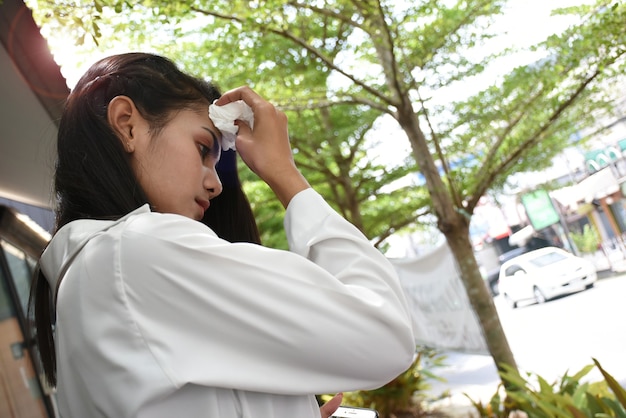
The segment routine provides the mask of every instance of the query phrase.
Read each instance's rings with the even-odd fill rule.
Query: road
[[[537,374],[552,382],[567,372],[571,375],[592,362],[592,358],[596,358],[606,370],[625,386],[626,382],[626,362],[623,357],[626,353],[626,274],[599,280],[592,289],[553,300],[543,304],[529,303],[512,310],[500,295],[494,299],[502,325],[520,370]],[[488,356],[456,353],[447,353],[446,367],[434,370],[435,374],[446,379],[445,383],[433,382],[433,387],[428,393],[435,396],[448,389],[452,397],[445,401],[452,404],[469,404],[463,393],[467,393],[472,399],[486,401],[493,395],[496,390],[499,380],[492,358]],[[588,376],[587,380],[594,381],[601,380],[601,374],[595,368]]]

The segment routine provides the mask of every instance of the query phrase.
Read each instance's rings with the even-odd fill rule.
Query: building
[[[64,101],[69,92],[65,81],[34,21],[30,9],[20,0],[5,0],[0,3],[0,276],[0,417],[55,417],[54,393],[45,386],[40,378],[37,353],[24,337],[29,322],[26,310],[34,263],[49,238],[48,232],[37,225],[42,223],[48,230],[52,229],[52,183],[53,159],[57,126]],[[23,214],[37,220],[36,223]]]

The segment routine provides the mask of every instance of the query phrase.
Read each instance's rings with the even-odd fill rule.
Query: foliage
[[[578,372],[571,376],[566,373],[559,381],[551,384],[539,375],[527,374],[526,378],[509,366],[505,366],[504,370],[500,372],[503,381],[510,385],[504,393],[504,401],[502,392],[499,388],[489,402],[484,405],[479,401],[471,401],[480,417],[490,418],[509,417],[512,411],[522,411],[530,417],[541,418],[626,417],[626,392],[608,372],[604,370],[597,360],[593,359],[594,364],[586,366]],[[594,367],[598,368],[604,377],[603,381],[591,383],[581,381]],[[531,379],[536,380],[537,387],[533,386]]]
[[[459,118],[444,128],[459,139],[452,142],[456,147],[469,141],[475,144],[474,154],[483,164],[473,174],[471,184],[454,177],[469,190],[477,190],[471,195],[479,197],[490,187],[501,187],[512,172],[539,170],[551,166],[551,156],[569,144],[573,133],[593,125],[608,112],[613,102],[609,94],[613,82],[624,78],[615,77],[615,72],[623,71],[625,60],[623,21],[626,14],[624,2],[603,1],[592,6],[568,9],[584,14],[583,23],[573,26],[560,35],[553,35],[535,49],[543,51],[543,57],[534,63],[516,68],[504,77],[501,83],[495,84],[467,99],[455,103],[452,112]]]
[[[574,243],[575,247],[583,253],[591,254],[595,253],[598,249],[600,244],[600,240],[598,235],[594,228],[590,224],[585,224],[582,232],[570,232],[570,237]]]
[[[387,418],[404,414],[413,414],[410,416],[420,416],[426,392],[430,389],[429,381],[442,379],[435,375],[435,369],[444,365],[445,357],[436,351],[431,349],[418,347],[417,356],[413,363],[407,370],[385,386],[371,391],[344,392],[344,404],[354,406],[377,409],[380,418]],[[327,400],[333,395],[322,395],[322,400]]]

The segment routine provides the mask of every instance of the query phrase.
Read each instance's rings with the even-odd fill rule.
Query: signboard
[[[552,200],[547,191],[543,190],[535,190],[535,191],[522,195],[521,200],[526,212],[528,218],[535,231],[537,231],[560,222],[560,217],[553,204]]]

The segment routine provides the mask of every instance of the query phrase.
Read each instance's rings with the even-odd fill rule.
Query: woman
[[[34,291],[37,337],[47,378],[56,387],[62,417],[314,417],[321,416],[313,394],[380,387],[410,366],[415,351],[410,315],[393,267],[354,227],[334,212],[310,186],[293,163],[285,115],[246,86],[221,95],[214,86],[180,72],[167,58],[134,52],[110,57],[93,64],[69,96],[59,129],[55,189],[58,200],[56,232],[42,257]],[[223,202],[214,200],[223,190],[216,168],[221,155],[220,134],[209,117],[208,106],[216,99],[219,106],[243,99],[254,112],[254,129],[239,120],[236,148],[244,162],[269,185],[286,209],[285,226],[291,251],[272,250],[259,245],[250,210],[238,187],[233,155],[226,155],[224,185],[237,192]],[[221,225],[221,238],[201,221],[204,217],[206,224]],[[210,210],[214,202],[224,206],[216,212]],[[52,325],[51,312],[57,312],[53,334]],[[336,401],[321,413],[328,416]]]

